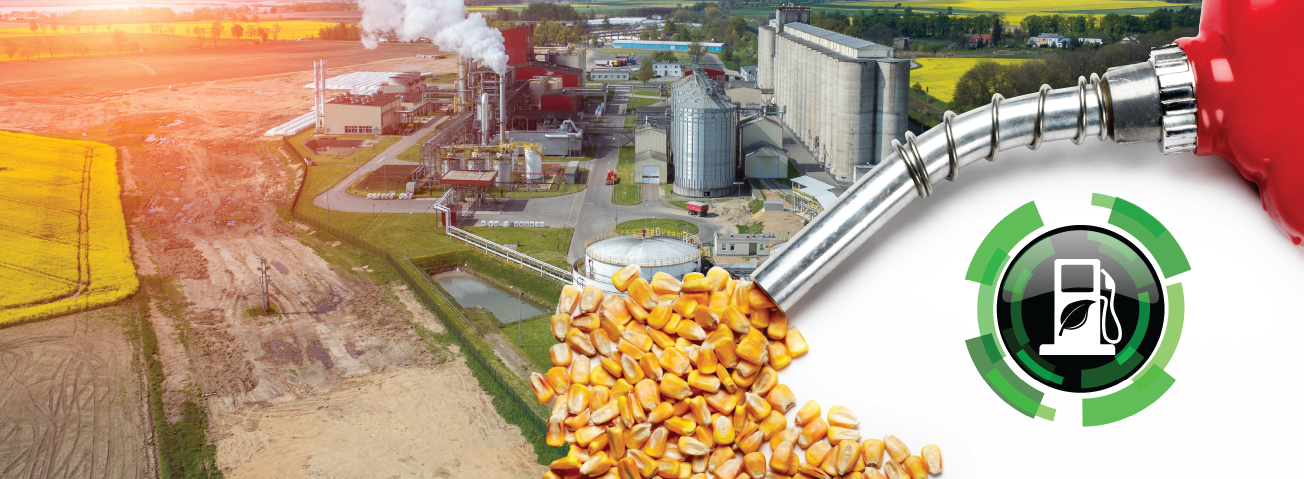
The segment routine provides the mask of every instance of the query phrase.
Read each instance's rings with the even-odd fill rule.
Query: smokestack
[[[458,106],[457,111],[460,112],[468,108],[468,96],[469,84],[467,62],[465,58],[459,57],[459,76],[457,82],[458,93],[457,94],[457,102]]]
[[[506,79],[507,75],[505,73],[500,75],[499,82],[499,97],[498,101],[499,113],[499,142],[504,144],[507,140],[506,136],[505,115],[506,106],[505,97],[505,91],[507,87]]]

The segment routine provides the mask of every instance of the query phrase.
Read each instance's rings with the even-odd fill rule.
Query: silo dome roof
[[[618,236],[592,243],[586,249],[586,255],[595,260],[614,265],[663,266],[685,263],[699,259],[701,255],[699,247],[682,240],[664,236],[656,236],[644,238],[633,236]]]

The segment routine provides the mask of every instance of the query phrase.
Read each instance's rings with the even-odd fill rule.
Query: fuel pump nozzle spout
[[[1044,141],[1071,140],[1080,145],[1089,137],[1110,138],[1121,143],[1157,141],[1166,153],[1195,150],[1194,79],[1182,49],[1172,45],[1153,51],[1148,62],[1112,69],[1102,77],[1080,78],[1077,87],[1058,89],[1043,86],[1039,92],[1008,99],[995,94],[992,103],[958,116],[948,112],[942,124],[917,137],[907,132],[905,144],[894,141],[895,152],[864,176],[752,274],[753,281],[783,309],[790,308],[913,199],[930,196],[937,181],[957,179],[960,169],[981,160],[997,161],[1000,151],[1023,146],[1036,150]]]

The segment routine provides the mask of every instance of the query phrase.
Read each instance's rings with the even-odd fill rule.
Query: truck
[[[614,185],[618,180],[618,175],[615,171],[608,169],[606,177],[606,185]]]
[[[695,201],[690,201],[686,203],[686,208],[690,215],[705,217],[709,209],[709,205],[707,203]]]

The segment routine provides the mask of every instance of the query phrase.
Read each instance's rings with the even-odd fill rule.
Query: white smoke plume
[[[362,0],[358,3],[363,15],[361,23],[362,42],[367,49],[375,49],[378,45],[380,36],[393,30],[401,40],[408,41],[429,37],[442,51],[457,53],[461,57],[476,59],[500,74],[505,73],[507,60],[503,36],[499,30],[488,26],[483,16],[479,13],[468,14],[463,0]]]

